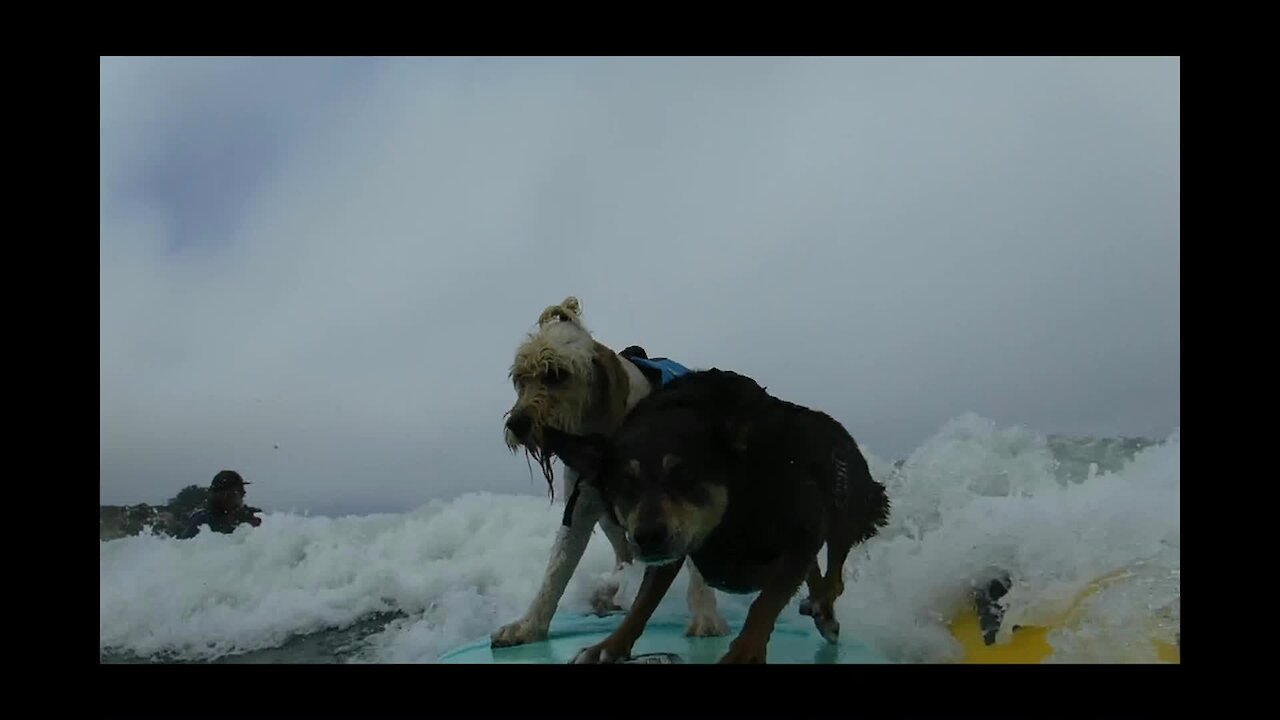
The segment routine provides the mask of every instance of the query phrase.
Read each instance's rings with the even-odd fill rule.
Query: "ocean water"
[[[1176,642],[1180,621],[1180,438],[1056,438],[966,414],[947,423],[905,459],[895,463],[864,447],[874,475],[887,485],[894,506],[888,528],[852,553],[845,567],[846,591],[835,607],[844,637],[854,637],[893,662],[953,662],[961,650],[947,630],[947,620],[971,601],[973,588],[1001,572],[1013,578],[1004,625],[1043,623],[1074,610],[1048,637],[1055,650],[1049,662],[1156,662],[1151,637]],[[181,541],[159,536],[133,536],[100,543],[100,655],[102,662],[431,663],[450,648],[476,639],[519,617],[537,589],[562,512],[562,499],[485,493],[429,503],[411,512],[334,518],[267,512],[262,526]],[[587,613],[592,589],[612,576],[612,552],[598,530],[560,605],[560,612]],[[657,612],[683,614],[688,575],[683,570]],[[619,601],[625,606],[637,591],[642,570],[634,566],[621,573]],[[716,593],[721,606],[740,615],[752,597]],[[1082,602],[1074,602],[1093,580],[1108,582]]]

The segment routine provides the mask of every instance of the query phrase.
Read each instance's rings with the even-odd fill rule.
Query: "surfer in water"
[[[206,505],[191,515],[182,531],[176,537],[183,539],[194,537],[204,525],[208,525],[211,530],[222,533],[232,533],[241,523],[247,523],[255,527],[261,525],[261,519],[255,515],[260,509],[245,505],[244,500],[246,494],[245,485],[250,484],[241,477],[239,473],[231,470],[223,470],[215,475],[210,486],[210,494]]]

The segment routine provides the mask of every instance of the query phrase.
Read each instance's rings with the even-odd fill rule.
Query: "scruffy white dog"
[[[582,305],[577,298],[570,296],[560,303],[547,307],[538,318],[538,328],[518,347],[510,373],[518,398],[505,417],[505,441],[513,452],[523,448],[537,463],[554,494],[553,456],[543,450],[543,428],[550,427],[573,434],[612,433],[635,404],[655,389],[661,378],[651,379],[623,354],[619,354],[594,339],[582,321]],[[597,524],[602,528],[613,549],[618,569],[633,560],[624,530],[611,519],[599,495],[589,482],[580,485],[577,473],[564,466],[562,492],[567,501],[564,523],[558,530],[539,592],[522,618],[495,631],[490,638],[494,647],[517,645],[545,639],[558,604]],[[718,611],[714,592],[692,565],[687,565],[690,573],[688,604],[691,615],[685,634],[691,636],[727,636],[729,627]],[[610,584],[598,591],[593,602],[598,607],[616,607],[612,600],[618,585]]]

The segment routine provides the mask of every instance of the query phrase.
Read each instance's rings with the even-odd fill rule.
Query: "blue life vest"
[[[648,369],[650,373],[644,373],[652,379],[654,373],[659,373],[660,383],[664,386],[676,378],[691,372],[688,368],[668,358],[648,358],[634,356],[626,358],[642,370]]]
[[[637,366],[650,382],[659,382],[663,387],[676,378],[689,373],[690,369],[668,358],[650,358],[624,351],[623,357]],[[578,483],[567,500],[562,522],[563,526],[570,526],[573,509],[577,500],[581,483]],[[608,509],[608,513],[612,514],[612,510]],[[643,354],[643,349],[638,351]]]

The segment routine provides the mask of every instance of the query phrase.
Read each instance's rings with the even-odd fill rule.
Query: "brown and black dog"
[[[858,445],[841,424],[827,414],[773,397],[750,377],[714,369],[694,372],[671,381],[665,389],[640,400],[614,434],[572,435],[552,429],[547,434],[548,449],[596,485],[610,514],[622,527],[636,557],[647,565],[639,593],[621,625],[605,640],[578,653],[575,663],[620,662],[629,658],[632,647],[688,556],[710,586],[730,593],[759,593],[722,663],[763,663],[776,619],[804,582],[810,594],[801,607],[830,643],[839,637],[833,604],[843,591],[843,566],[851,547],[875,535],[887,520],[890,505],[884,487],[873,479]],[[827,544],[826,576],[819,569],[817,553]]]

